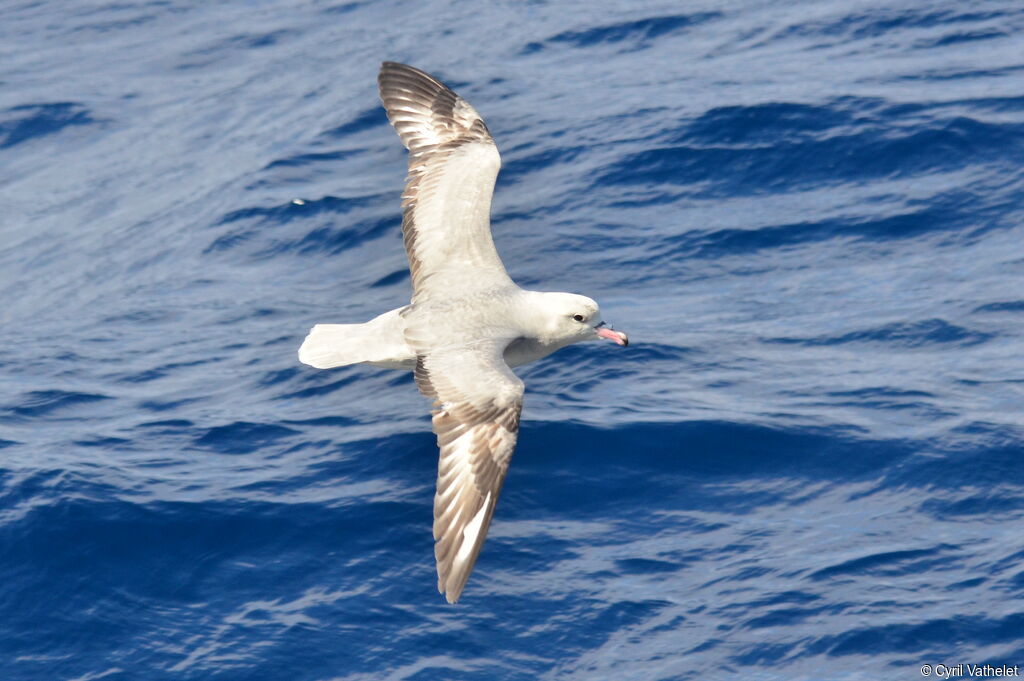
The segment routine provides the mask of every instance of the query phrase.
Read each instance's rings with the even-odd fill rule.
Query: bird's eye
[[[572,317],[575,321],[580,322],[584,322],[585,318],[583,315],[579,314],[574,314]]]

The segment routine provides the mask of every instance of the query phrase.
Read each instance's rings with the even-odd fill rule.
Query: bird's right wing
[[[505,364],[502,353],[506,344],[496,340],[475,344],[469,348],[448,349],[418,357],[415,373],[417,385],[426,396],[434,398],[433,425],[440,451],[437,486],[434,504],[434,532],[439,591],[452,603],[457,601],[469,577],[485,539],[517,439],[524,385]]]
[[[409,152],[409,170],[403,200],[403,234],[412,276],[413,298],[430,296],[431,292],[509,284],[510,280],[494,246],[490,230],[490,208],[496,177],[500,167],[500,156],[484,121],[472,107],[437,79],[413,67],[384,61],[378,79],[380,95],[389,119]]]

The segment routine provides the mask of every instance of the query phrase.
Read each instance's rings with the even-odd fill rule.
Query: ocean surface
[[[1024,665],[1024,5],[1017,1],[500,2],[496,1],[2,2],[0,28],[0,680],[9,681],[731,680],[774,681],[898,680],[948,676],[947,664]],[[598,342],[571,347],[520,371],[528,387],[520,440],[486,546],[459,605],[449,606],[436,591],[431,529],[436,450],[426,403],[407,374],[358,366],[320,372],[298,363],[295,351],[314,322],[361,322],[408,301],[410,286],[399,230],[405,153],[377,101],[375,74],[384,59],[410,63],[444,78],[482,113],[504,156],[493,211],[495,240],[511,274],[523,287],[581,292],[600,301],[606,320],[632,337],[629,349]]]

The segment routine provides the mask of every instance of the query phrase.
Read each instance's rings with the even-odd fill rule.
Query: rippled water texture
[[[0,31],[0,675],[5,681],[566,679],[583,680],[755,679],[776,681],[919,678],[923,663],[1024,664],[1024,400],[1024,10],[1018,2],[645,2],[165,2],[6,3]],[[496,243],[514,277],[526,287],[588,293],[634,344],[574,346],[521,371],[529,387],[519,446],[487,545],[458,607],[436,593],[430,526],[436,452],[426,407],[408,375],[355,366],[321,373],[297,363],[296,348],[313,322],[359,322],[408,301],[409,281],[398,229],[405,154],[376,101],[375,74],[382,59],[406,61],[444,77],[484,115],[504,154],[494,209]]]

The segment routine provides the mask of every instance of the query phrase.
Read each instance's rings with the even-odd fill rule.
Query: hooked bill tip
[[[616,331],[610,328],[604,327],[596,330],[598,336],[612,341],[623,347],[628,346],[629,342],[628,336],[623,332]]]

